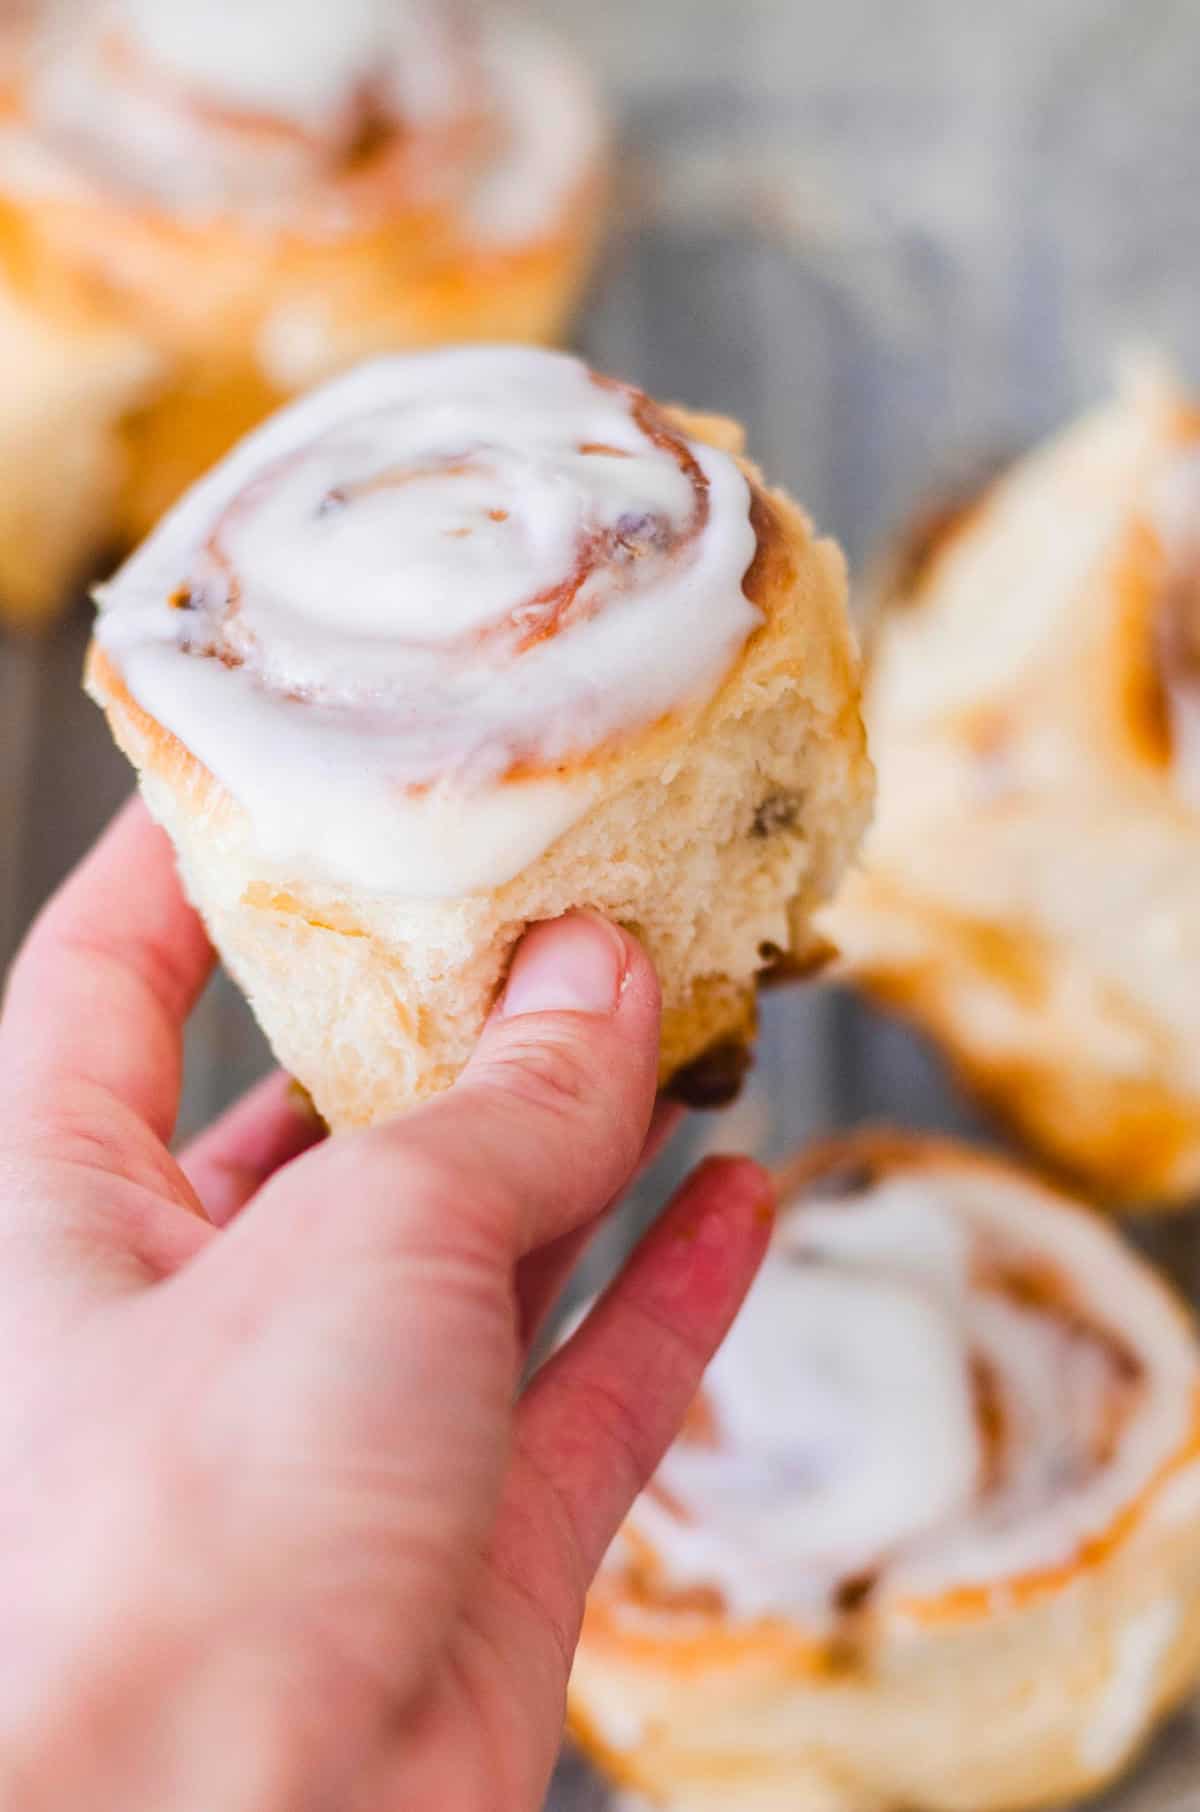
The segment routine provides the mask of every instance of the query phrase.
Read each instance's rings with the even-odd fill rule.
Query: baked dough
[[[781,1222],[763,1270],[674,1447],[634,1509],[593,1588],[570,1687],[570,1726],[609,1776],[678,1812],[1007,1812],[1074,1801],[1117,1775],[1200,1672],[1200,1368],[1191,1324],[1149,1268],[1096,1216],[1014,1168],[946,1143],[866,1134],[815,1151],[783,1174]]]
[[[841,555],[740,456],[741,434],[731,423],[662,407],[562,354],[490,347],[394,359],[367,366],[291,407],[246,442],[180,505],[103,594],[88,682],[178,848],[188,888],[280,1056],[334,1128],[388,1117],[451,1082],[471,1051],[525,927],[586,904],[636,929],[656,963],[664,991],[662,1080],[752,1037],[757,976],[813,957],[812,910],[833,891],[865,822],[871,790]]]
[[[879,811],[861,863],[827,921],[853,978],[935,1035],[964,1075],[1049,1162],[1083,1179],[1094,1193],[1128,1202],[1188,1200],[1200,1186],[1200,417],[1165,378],[1142,372],[1112,401],[1018,464],[952,516],[895,579],[880,603],[869,662],[867,718],[881,777]]]
[[[0,615],[31,626],[58,610],[79,575],[116,547],[133,545],[182,490],[280,402],[377,351],[472,339],[552,340],[561,330],[587,270],[603,209],[605,144],[595,100],[570,60],[540,28],[490,17],[467,0],[269,0],[205,8],[142,0],[77,0],[34,7],[22,41],[3,45],[9,77],[0,95],[0,360],[7,375],[0,411],[0,456],[20,480],[0,518]]]

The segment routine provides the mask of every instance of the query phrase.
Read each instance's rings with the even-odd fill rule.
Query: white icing
[[[26,197],[64,193],[99,203],[113,193],[187,216],[239,213],[264,226],[297,224],[324,235],[354,224],[356,203],[342,181],[367,98],[373,112],[393,120],[408,150],[400,205],[446,209],[469,239],[516,243],[551,226],[597,155],[600,133],[594,102],[567,57],[536,27],[497,16],[478,20],[465,0],[252,0],[218,8],[197,7],[192,0],[90,0],[53,9],[29,48],[24,121],[0,130],[0,187]]]
[[[48,183],[76,178],[187,214],[272,209],[321,183],[353,140],[360,97],[371,82],[382,106],[404,117],[399,72],[424,35],[407,4],[389,8],[386,0],[347,0],[336,7],[260,0],[208,10],[181,0],[92,0],[87,6],[63,10],[34,51],[27,90],[28,132]],[[29,161],[24,169],[14,159],[0,159],[0,175],[18,189],[37,175]]]
[[[220,105],[290,121],[314,133],[335,131],[349,95],[366,83],[382,81],[399,114],[414,122],[455,113],[464,103],[446,8],[424,0],[268,0],[237,0],[237,4],[201,8],[192,0],[110,0],[98,10],[101,31],[115,32],[136,46],[147,61],[189,91]]]
[[[960,1368],[954,1309],[914,1280],[878,1276],[870,1270],[796,1267],[783,1249],[771,1261],[752,1308],[736,1327],[710,1370],[708,1388],[721,1431],[721,1455],[701,1445],[679,1444],[664,1463],[658,1478],[672,1498],[695,1512],[693,1521],[677,1519],[651,1496],[638,1508],[639,1527],[668,1555],[673,1579],[719,1579],[733,1613],[749,1616],[777,1607],[782,1580],[788,1605],[813,1612],[828,1596],[829,1583],[862,1574],[879,1558],[882,1508],[888,1546],[910,1541],[957,1514],[971,1501],[979,1473],[979,1453],[968,1381]],[[847,1340],[847,1327],[871,1328],[870,1339]],[[731,1573],[724,1564],[735,1545],[740,1559]]]
[[[481,165],[463,211],[472,233],[500,245],[519,242],[547,230],[576,191],[600,150],[601,130],[593,98],[573,64],[554,41],[526,23],[507,23],[484,32],[481,44],[484,69],[498,124],[498,146],[491,160]]]
[[[1079,1751],[1083,1766],[1105,1775],[1122,1761],[1140,1736],[1153,1709],[1160,1667],[1180,1623],[1179,1608],[1175,1602],[1167,1598],[1149,1605],[1126,1623],[1117,1636],[1109,1680],[1080,1740]]]
[[[494,888],[521,871],[589,807],[599,781],[590,769],[572,765],[605,743],[712,694],[761,618],[741,587],[755,549],[747,483],[732,458],[696,443],[686,447],[707,484],[707,522],[696,530],[697,491],[675,456],[646,436],[623,390],[598,383],[578,360],[529,349],[473,348],[371,364],[291,407],[246,441],[179,505],[102,594],[98,640],[114,657],[133,696],[222,782],[249,816],[259,857],[281,872],[427,898]],[[605,538],[616,548],[590,571],[555,633],[530,604],[570,576],[581,550]],[[206,549],[215,531],[240,593],[224,646],[242,667],[186,650],[187,639],[208,647],[229,594],[229,575]],[[167,600],[186,585],[204,608],[179,612]]]
[[[829,1627],[841,1585],[868,1577],[876,1607],[932,1600],[959,1586],[993,1586],[1069,1562],[1145,1490],[1188,1435],[1199,1372],[1192,1340],[1145,1271],[1098,1222],[1005,1179],[954,1170],[902,1171],[847,1199],[805,1202],[786,1215],[745,1310],[709,1371],[704,1392],[716,1438],[676,1442],[627,1525],[651,1547],[667,1589],[717,1588],[735,1618],[783,1612],[818,1634]],[[1047,1266],[1066,1281],[1081,1321],[983,1282],[1022,1267],[1039,1276]],[[975,1389],[982,1374],[994,1391],[1004,1431],[998,1457],[982,1444]],[[1120,1391],[1139,1392],[1110,1459],[1100,1459]],[[1131,1385],[1106,1339],[1093,1330],[1108,1331],[1137,1362],[1142,1376]]]

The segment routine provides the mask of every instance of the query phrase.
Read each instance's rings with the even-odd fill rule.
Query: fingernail
[[[678,1236],[686,1244],[696,1244],[714,1249],[728,1242],[728,1202],[722,1202],[703,1210],[696,1216],[683,1222],[678,1229]],[[777,1199],[773,1183],[769,1175],[763,1173],[750,1195],[751,1211],[756,1224],[773,1228],[777,1218]]]
[[[609,1016],[617,1009],[627,965],[626,944],[617,929],[597,914],[576,911],[561,920],[537,927],[525,937],[514,962],[502,1003],[502,1016],[508,1018],[535,1013],[575,1012],[593,1016]]]

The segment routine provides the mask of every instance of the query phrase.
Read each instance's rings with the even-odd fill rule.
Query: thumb
[[[281,1172],[218,1244],[255,1243],[258,1275],[269,1247],[286,1273],[296,1263],[298,1242],[319,1263],[329,1263],[339,1248],[385,1255],[399,1240],[408,1251],[425,1244],[431,1253],[468,1239],[508,1272],[517,1258],[593,1219],[625,1187],[637,1164],[653,1109],[658,1063],[659,991],[652,967],[636,939],[593,913],[576,912],[531,930],[518,950],[507,985],[467,1069],[451,1090],[396,1122],[332,1140]]]
[[[504,1193],[518,1257],[557,1240],[597,1214],[626,1187],[639,1161],[653,1110],[657,1084],[660,998],[654,971],[637,940],[594,913],[576,912],[532,931],[520,947],[505,992],[458,1087],[429,1106],[415,1131],[435,1149],[454,1139],[457,1126],[469,1127],[473,1159]]]
[[[224,1446],[244,1455],[240,1491],[266,1490],[277,1532],[271,1562],[282,1594],[304,1579],[318,1598],[353,1565],[355,1586],[338,1585],[339,1628],[352,1623],[355,1654],[393,1683],[419,1678],[477,1568],[502,1489],[518,1364],[514,1266],[531,1242],[556,1238],[599,1213],[635,1167],[653,1106],[658,1044],[658,989],[650,964],[634,939],[593,915],[573,914],[527,936],[473,1061],[453,1090],[394,1124],[335,1139],[290,1164],[154,1300],[175,1329],[190,1310],[213,1381],[203,1405]]]

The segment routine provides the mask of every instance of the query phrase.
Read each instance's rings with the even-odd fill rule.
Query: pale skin
[[[179,1100],[183,1025],[213,963],[203,930],[181,896],[166,840],[133,804],[41,916],[13,970],[0,1033],[0,1804],[37,1812],[536,1812],[560,1741],[566,1679],[587,1585],[628,1506],[677,1428],[765,1250],[772,1215],[769,1180],[748,1160],[709,1161],[683,1188],[605,1297],[529,1387],[517,1389],[524,1354],[590,1232],[664,1127],[654,1110],[658,991],[635,940],[581,914],[529,934],[474,1060],[454,1090],[396,1124],[323,1142],[280,1078],[270,1079],[176,1160],[169,1148]]]

